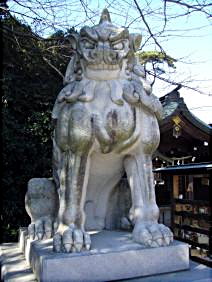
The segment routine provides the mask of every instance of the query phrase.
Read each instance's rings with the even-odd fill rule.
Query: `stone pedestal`
[[[104,231],[92,235],[92,247],[91,251],[87,251],[80,253],[72,253],[68,254],[60,253],[54,253],[52,250],[52,239],[46,240],[41,242],[37,241],[30,241],[28,238],[25,247],[25,253],[26,259],[30,264],[38,280],[47,282],[72,281],[107,281],[139,277],[184,270],[189,268],[189,249],[187,244],[181,242],[175,241],[168,247],[148,248],[133,242],[131,239],[131,234],[127,232],[109,231]]]

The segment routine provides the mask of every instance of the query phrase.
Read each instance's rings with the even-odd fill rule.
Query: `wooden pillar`
[[[179,176],[178,175],[174,175],[173,178],[173,198],[178,198],[179,194]]]

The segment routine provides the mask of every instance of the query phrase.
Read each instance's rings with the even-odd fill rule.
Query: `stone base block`
[[[22,227],[20,228],[19,229],[19,238],[18,243],[19,241],[19,247],[23,254],[24,253],[25,253],[26,242],[27,242],[26,238],[28,234],[28,229],[26,227]]]
[[[25,250],[26,259],[29,261],[38,281],[50,282],[69,281],[107,281],[131,278],[136,277],[140,277],[171,272],[188,269],[189,267],[189,249],[187,244],[181,242],[175,241],[168,247],[148,248],[133,242],[131,239],[131,234],[127,232],[109,231],[104,231],[92,235],[92,247],[91,251],[87,251],[80,253],[66,254],[60,253],[60,254],[52,252],[52,239],[41,242],[28,240]]]

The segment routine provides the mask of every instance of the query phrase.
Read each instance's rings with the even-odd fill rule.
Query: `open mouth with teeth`
[[[117,64],[106,64],[103,63],[99,64],[91,64],[87,65],[88,68],[92,70],[119,70],[120,68],[121,67]]]

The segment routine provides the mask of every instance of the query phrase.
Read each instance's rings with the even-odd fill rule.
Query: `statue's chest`
[[[117,87],[112,88],[113,84],[109,84],[105,82],[102,82],[96,85],[94,99],[89,104],[89,108],[90,114],[94,116],[94,122],[96,118],[98,123],[100,123],[100,126],[104,127],[113,140],[114,142],[118,142],[122,140],[125,140],[131,136],[133,132],[135,125],[135,117],[134,110],[131,105],[128,104],[122,97]]]

